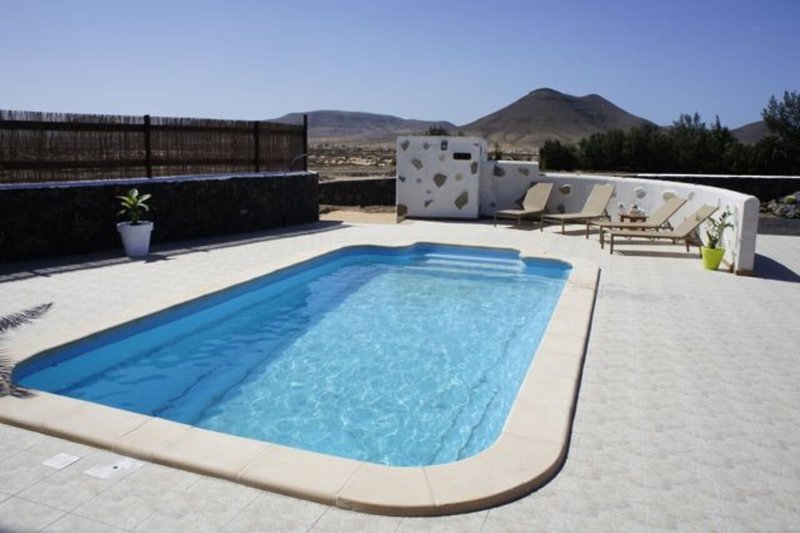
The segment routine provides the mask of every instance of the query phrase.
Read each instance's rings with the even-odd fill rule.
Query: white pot
[[[117,224],[117,228],[121,236],[126,254],[132,258],[138,258],[148,256],[149,250],[151,233],[153,229],[153,222],[149,221],[140,221],[138,225],[134,225],[129,222],[121,222]]]

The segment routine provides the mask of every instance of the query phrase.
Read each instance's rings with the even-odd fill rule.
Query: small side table
[[[647,216],[643,214],[629,213],[620,213],[619,215],[621,223],[627,221],[633,222],[644,222],[647,220]]]

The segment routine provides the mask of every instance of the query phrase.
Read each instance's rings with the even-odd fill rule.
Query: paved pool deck
[[[325,223],[280,232],[154,250],[146,263],[105,255],[4,267],[0,272],[0,316],[51,301],[54,307],[38,321],[12,331],[3,343],[9,353],[26,353],[32,346],[77,337],[225,286],[230,280],[256,277],[277,257],[301,260],[332,240],[341,245],[416,240],[532,249],[542,256],[597,264],[602,270],[567,459],[561,471],[544,487],[514,502],[482,511],[437,518],[400,518],[356,513],[151,463],[130,463],[117,454],[0,423],[0,531],[425,531],[725,530],[790,531],[800,525],[800,402],[797,315],[800,304],[800,237],[759,235],[754,278],[702,270],[695,248],[688,256],[678,244],[621,245],[614,255],[600,250],[596,237],[586,241],[575,226],[573,235],[561,236],[554,227],[541,232],[482,223],[407,221],[398,225]],[[79,459],[60,470],[41,463],[63,452]]]

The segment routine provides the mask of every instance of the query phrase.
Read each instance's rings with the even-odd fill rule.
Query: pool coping
[[[599,274],[598,266],[580,261],[566,261],[573,267],[498,440],[492,446],[469,458],[449,464],[415,467],[395,467],[363,462],[230,435],[40,391],[27,398],[0,397],[0,421],[118,452],[126,455],[338,507],[372,513],[403,516],[431,516],[483,509],[521,497],[546,483],[558,472],[566,455],[590,326]],[[529,253],[525,246],[516,248],[524,258],[556,259]],[[311,254],[310,259],[343,247],[332,246],[328,251]],[[278,271],[298,262],[288,261]],[[21,357],[24,361],[43,350]]]

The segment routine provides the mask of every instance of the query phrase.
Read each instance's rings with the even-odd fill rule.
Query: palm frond
[[[5,316],[0,317],[0,335],[5,334],[9,329],[14,329],[22,325],[30,322],[40,317],[52,307],[53,303],[49,302],[20,312]]]
[[[0,342],[2,339],[2,335],[11,329],[17,328],[38,318],[44,314],[52,307],[53,303],[49,302],[20,312],[5,316],[0,317]],[[0,397],[8,395],[12,395],[18,397],[25,397],[31,395],[28,391],[15,385],[11,379],[14,363],[8,353],[0,346]]]

